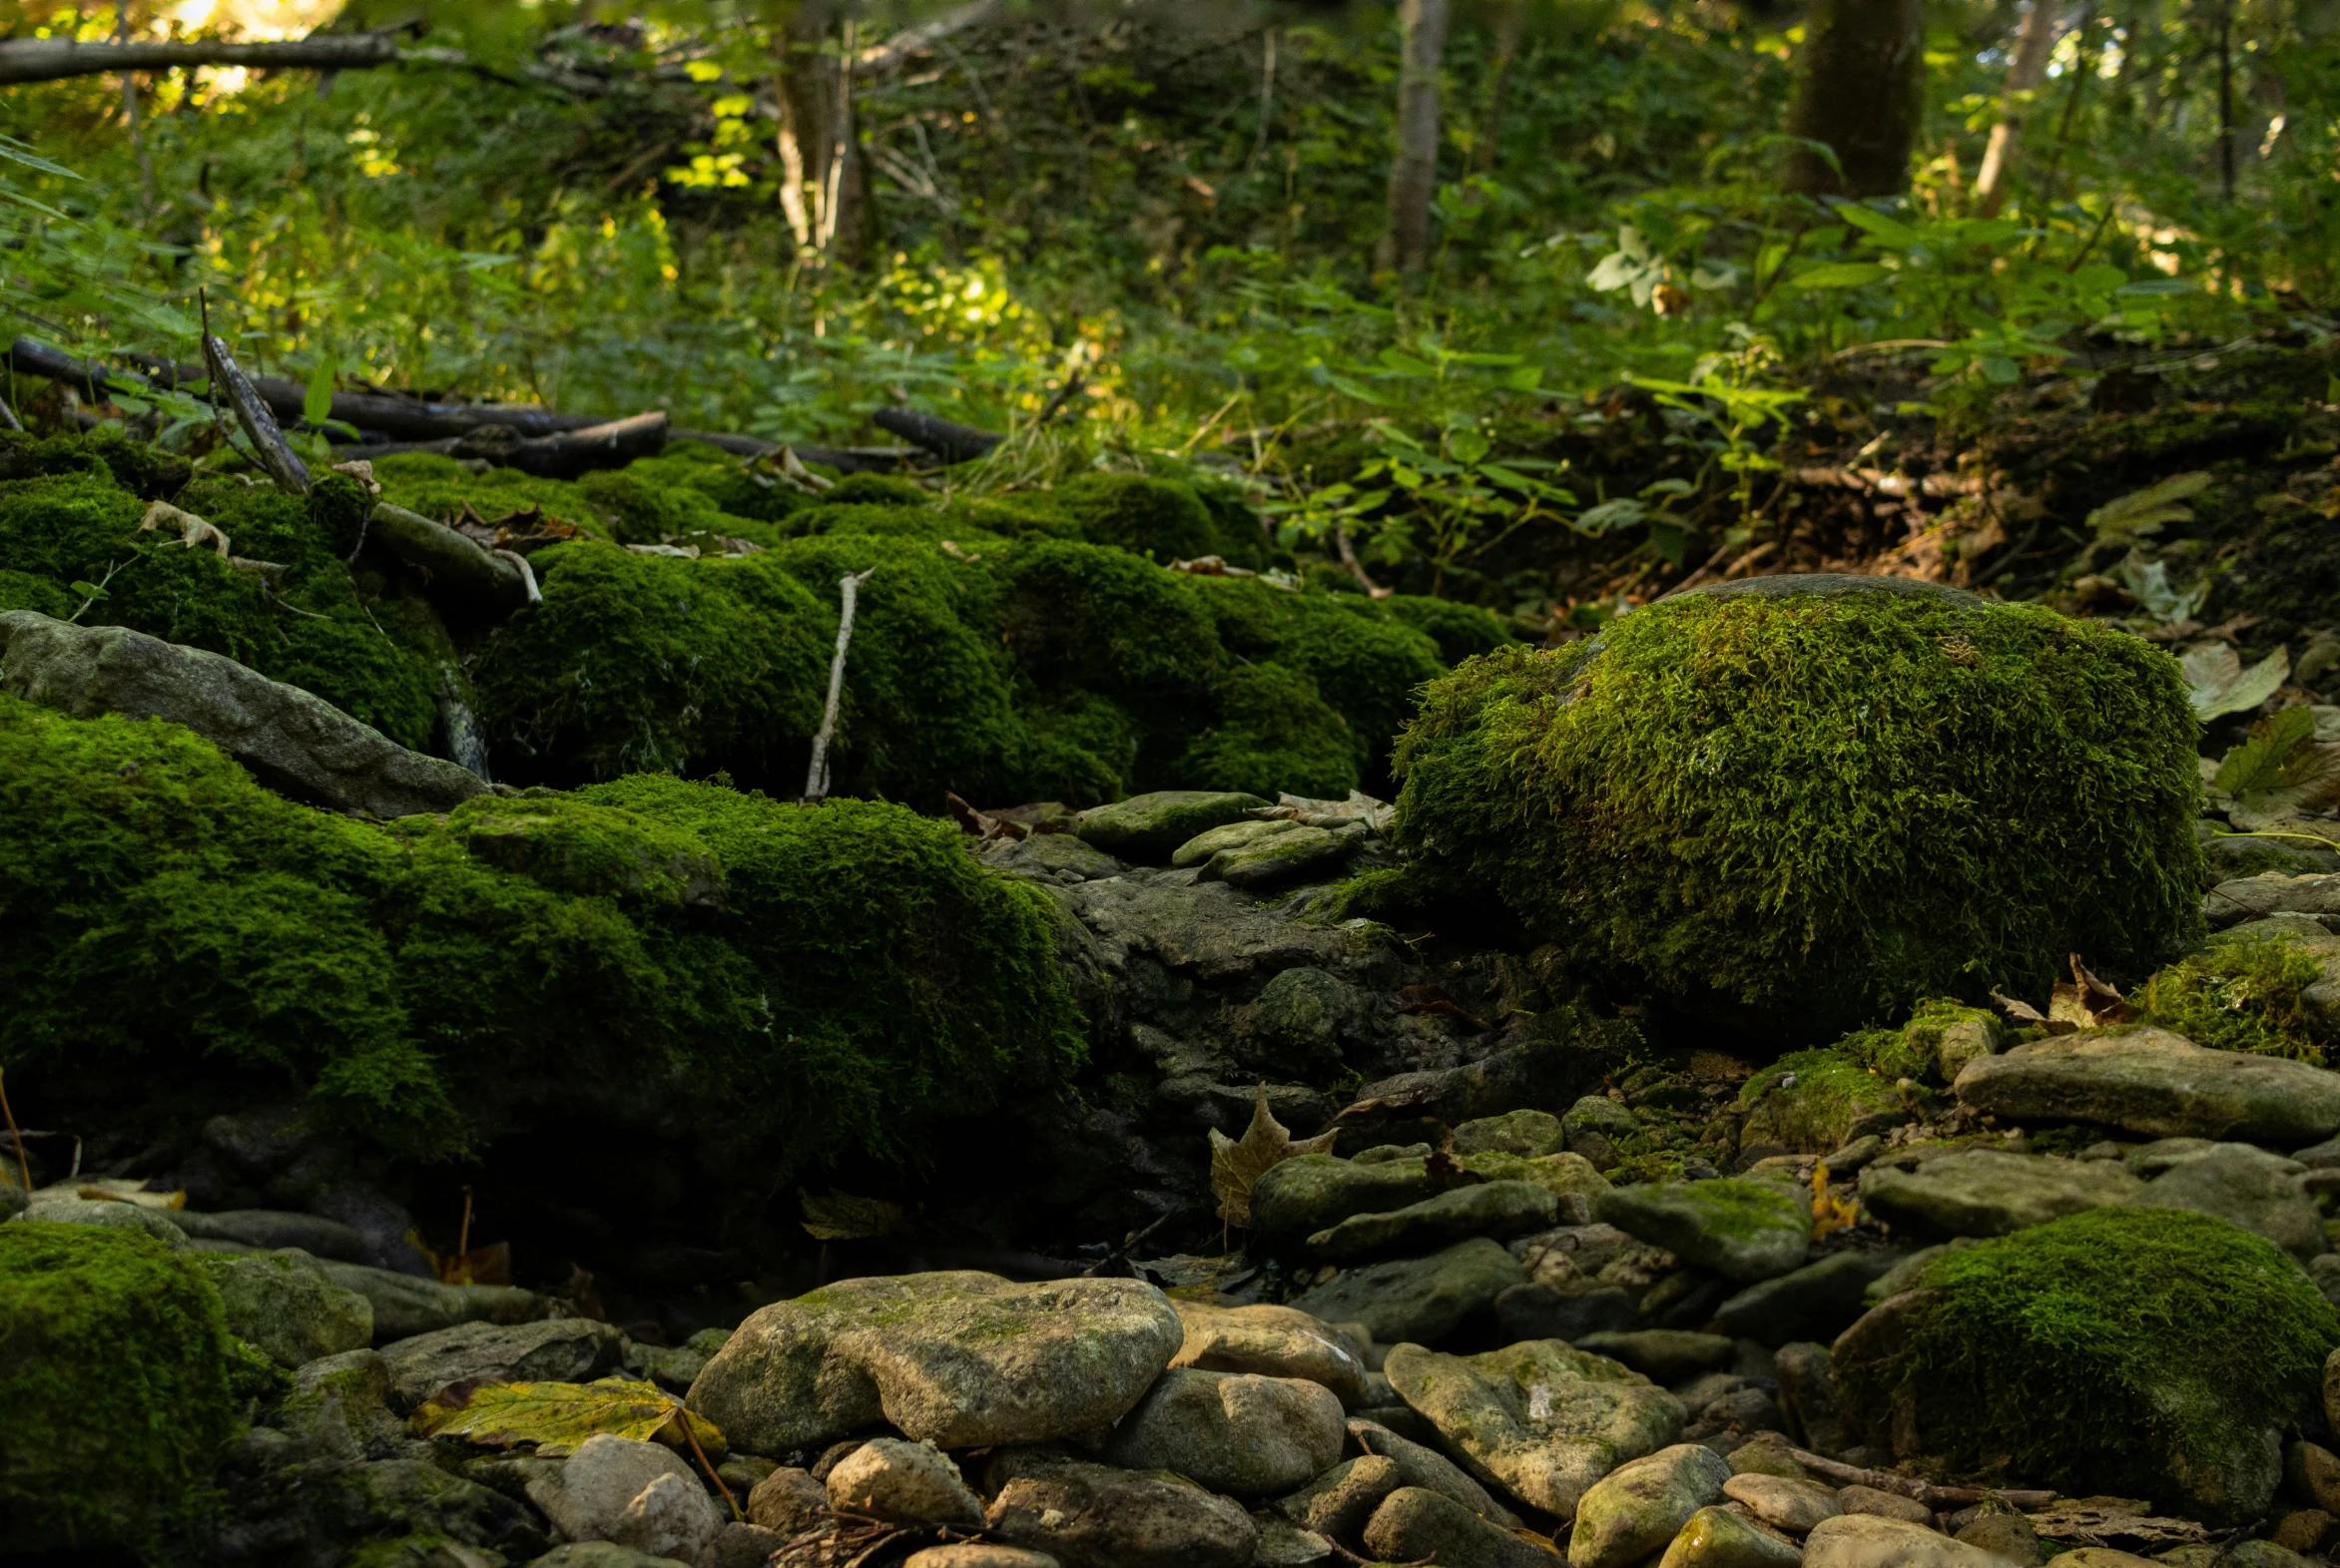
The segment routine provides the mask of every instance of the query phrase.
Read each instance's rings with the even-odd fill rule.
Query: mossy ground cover
[[[2322,977],[2322,965],[2294,942],[2279,936],[2252,935],[2222,938],[2151,977],[2141,997],[2146,1020],[2179,1033],[2205,1047],[2280,1056],[2324,1067],[2334,1042],[2330,1029],[2305,1002],[2305,992]]]
[[[12,870],[0,902],[0,1046],[13,1089],[60,1114],[103,1103],[111,1120],[162,1124],[297,1091],[356,1139],[421,1156],[451,1157],[562,1116],[633,1103],[701,1106],[774,1171],[852,1149],[901,1156],[923,1122],[1056,1081],[1078,1062],[1080,1020],[1055,959],[1053,918],[1043,894],[980,869],[950,824],[873,801],[804,808],[715,784],[641,776],[573,796],[479,797],[450,814],[375,825],[316,811],[268,792],[206,743],[173,726],[112,718],[80,722],[0,698],[0,857]]]
[[[2288,1427],[2317,1395],[2324,1358],[2340,1341],[2340,1319],[2303,1273],[2270,1244],[2219,1219],[2176,1211],[2107,1207],[1945,1255],[1927,1271],[1922,1288],[1933,1295],[1888,1356],[1839,1361],[1838,1374],[1854,1407],[1874,1421],[1898,1401],[1911,1401],[1926,1449],[1968,1472],[2014,1477],[2072,1493],[2147,1497],[2166,1509],[2208,1508],[2220,1474],[2255,1464],[2269,1430]],[[2179,1494],[2178,1476],[2195,1476],[2190,1497]]]
[[[2031,607],[1859,592],[1786,598],[1683,596],[1625,616],[1583,651],[1497,650],[1434,686],[1398,754],[1405,781],[1398,837],[1419,858],[1418,889],[1461,899],[1491,892],[1582,962],[1637,970],[1659,993],[1750,1007],[1775,1030],[1821,1038],[1936,994],[1977,998],[1993,983],[2044,993],[2053,956],[2079,950],[2108,966],[2149,967],[2198,931],[2195,729],[2173,660],[2132,636]]]
[[[246,1351],[228,1332],[219,1293],[204,1276],[145,1235],[107,1228],[21,1222],[0,1226],[0,1513],[9,1554],[73,1553],[113,1546],[135,1547],[154,1560],[178,1560],[173,1547],[199,1525],[212,1495],[211,1480],[237,1427]]]

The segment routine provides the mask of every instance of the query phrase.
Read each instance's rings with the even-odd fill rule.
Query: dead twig
[[[805,803],[818,804],[827,796],[829,781],[829,751],[835,731],[842,694],[842,687],[861,586],[875,573],[875,567],[858,574],[847,573],[841,580],[841,621],[831,672],[823,721],[814,741],[804,796]]]
[[[1806,1468],[1844,1485],[1861,1485],[1907,1497],[1937,1508],[1945,1504],[1965,1506],[1996,1498],[2024,1511],[2047,1507],[2058,1494],[2041,1490],[2014,1490],[1940,1485],[1886,1471],[1861,1468],[1800,1449],[1790,1449],[1791,1456]]]
[[[269,406],[236,361],[225,341],[211,332],[208,319],[208,295],[200,294],[204,356],[216,390],[224,393],[253,444],[262,466],[279,487],[294,495],[306,495],[312,485],[304,464],[289,447]]]
[[[29,1200],[32,1191],[29,1175],[29,1165],[25,1153],[23,1136],[19,1130],[5,1096],[4,1074],[0,1074],[0,1117],[4,1117],[10,1136],[12,1145],[17,1157],[22,1188]]]

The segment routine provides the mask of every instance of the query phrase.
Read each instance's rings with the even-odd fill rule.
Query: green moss
[[[1884,1076],[1858,1057],[1840,1048],[1790,1053],[1752,1076],[1740,1091],[1737,1104],[1749,1114],[1742,1135],[1742,1143],[1774,1143],[1799,1152],[1828,1153],[1844,1145],[1854,1125],[1865,1116],[1898,1105],[1893,1079]]]
[[[2142,997],[2145,1020],[2177,1032],[2205,1047],[2280,1056],[2324,1067],[2332,1040],[2331,1032],[2305,1001],[2305,991],[2322,977],[2322,965],[2289,937],[2254,935],[2219,940],[2151,977]]]
[[[610,524],[577,483],[536,477],[511,468],[497,468],[475,475],[464,463],[432,453],[406,453],[383,458],[374,464],[375,479],[383,486],[382,499],[433,518],[447,521],[459,515],[467,503],[483,521],[494,522],[512,513],[540,509],[546,517],[605,534]]]
[[[532,559],[543,602],[519,612],[482,645],[472,669],[482,718],[495,744],[499,773],[516,781],[569,784],[645,770],[704,773],[724,768],[758,782],[802,774],[811,738],[820,723],[836,614],[772,556],[692,560],[634,554],[595,541],[541,550]]]
[[[273,679],[300,686],[406,746],[427,747],[435,719],[436,679],[428,653],[410,638],[393,637],[370,609],[334,548],[352,541],[359,488],[344,476],[330,475],[309,501],[216,477],[196,481],[179,494],[177,504],[226,532],[236,556],[286,567],[281,575],[236,570],[214,549],[189,549],[173,531],[138,529],[146,504],[93,456],[82,468],[0,483],[0,569],[10,574],[0,593],[17,606],[70,616],[85,596],[71,584],[103,585],[103,595],[78,617],[83,625],[117,625],[230,657]]]
[[[1283,791],[1316,798],[1343,798],[1358,786],[1357,745],[1346,724],[1321,698],[1315,682],[1306,674],[1271,664],[1233,669],[1220,684],[1217,694],[1219,721],[1189,746],[1180,773],[1192,787],[1240,791],[1272,799]]]
[[[2268,1242],[2217,1219],[2173,1210],[2114,1208],[2091,1211],[1946,1255],[1929,1268],[1922,1287],[1933,1295],[1884,1356],[1839,1358],[1837,1376],[1853,1406],[1876,1426],[1898,1402],[1912,1405],[1927,1449],[1958,1467],[2079,1493],[2147,1497],[2168,1510],[2205,1518],[2265,1504],[2219,1493],[2221,1475],[2265,1464],[2265,1432],[2291,1424],[2317,1395],[2324,1358],[2340,1341],[2340,1320],[2303,1273]]]
[[[1116,546],[1166,566],[1170,561],[1224,553],[1221,531],[1211,513],[1191,487],[1168,480],[1139,476],[1090,474],[1054,486],[1048,495],[1051,502],[1078,520],[1086,537],[1094,543]]]
[[[873,504],[896,507],[923,507],[931,502],[932,496],[915,481],[898,476],[863,473],[847,476],[821,497],[822,504],[843,506]]]
[[[1977,1022],[1995,1025],[1996,1019],[1989,1010],[1960,1003],[1954,999],[1937,997],[1920,1000],[1900,1034],[1903,1049],[1894,1058],[1895,1075],[1940,1081],[1939,1056],[1943,1034],[1954,1024]],[[1885,1062],[1873,1059],[1870,1064],[1884,1070]]]
[[[1432,638],[1445,664],[1454,666],[1517,642],[1504,620],[1486,609],[1450,600],[1410,595],[1393,595],[1380,602],[1401,621]]]
[[[2049,955],[2082,950],[2104,964],[2150,963],[2198,931],[2195,728],[2173,660],[2130,635],[2036,608],[1857,593],[1830,598],[1676,597],[1617,620],[1593,646],[1568,655],[1501,649],[1435,685],[1398,753],[1405,784],[1397,835],[1433,887],[1501,897],[1531,929],[1588,966],[1629,966],[1660,992],[1747,1004],[1782,1032],[1822,1037],[1930,995],[1978,996],[1992,983],[2043,992],[2054,977]]]
[[[209,1507],[214,1472],[237,1428],[236,1344],[226,1326],[221,1300],[209,1281],[148,1236],[107,1228],[20,1222],[0,1227],[0,1506],[11,1552],[66,1554],[114,1545],[133,1546],[152,1559],[176,1556],[169,1543]]]
[[[293,1090],[348,1138],[425,1155],[450,1155],[536,1128],[575,1130],[611,1107],[688,1102],[772,1173],[854,1148],[915,1154],[917,1128],[934,1117],[1053,1083],[1080,1047],[1045,896],[981,869],[950,824],[882,804],[841,801],[813,811],[715,785],[642,776],[572,796],[476,799],[451,813],[374,826],[296,805],[263,789],[211,747],[173,726],[113,719],[74,721],[0,698],[0,857],[12,870],[0,907],[0,1067],[60,1117],[103,1104],[110,1119],[196,1116]]]
[[[117,428],[103,426],[85,433],[40,438],[13,431],[0,431],[0,481],[47,475],[85,474],[105,477],[144,500],[169,499],[185,486],[194,470],[189,460],[134,440]]]

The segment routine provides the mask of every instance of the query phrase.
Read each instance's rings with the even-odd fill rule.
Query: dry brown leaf
[[[1207,1130],[1211,1149],[1210,1186],[1220,1203],[1220,1216],[1229,1227],[1250,1228],[1250,1194],[1259,1177],[1276,1164],[1299,1155],[1331,1152],[1338,1135],[1337,1129],[1306,1140],[1292,1140],[1290,1133],[1269,1111],[1264,1082],[1258,1087],[1254,1116],[1242,1139],[1233,1141],[1215,1129]]]

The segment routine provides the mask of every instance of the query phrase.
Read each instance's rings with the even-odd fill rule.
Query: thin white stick
[[[876,571],[874,567],[862,573],[845,575],[840,582],[842,605],[840,628],[832,666],[823,722],[815,737],[804,796],[805,803],[817,803],[826,797],[828,786],[828,754],[837,721],[847,657],[855,621],[859,589]]]

